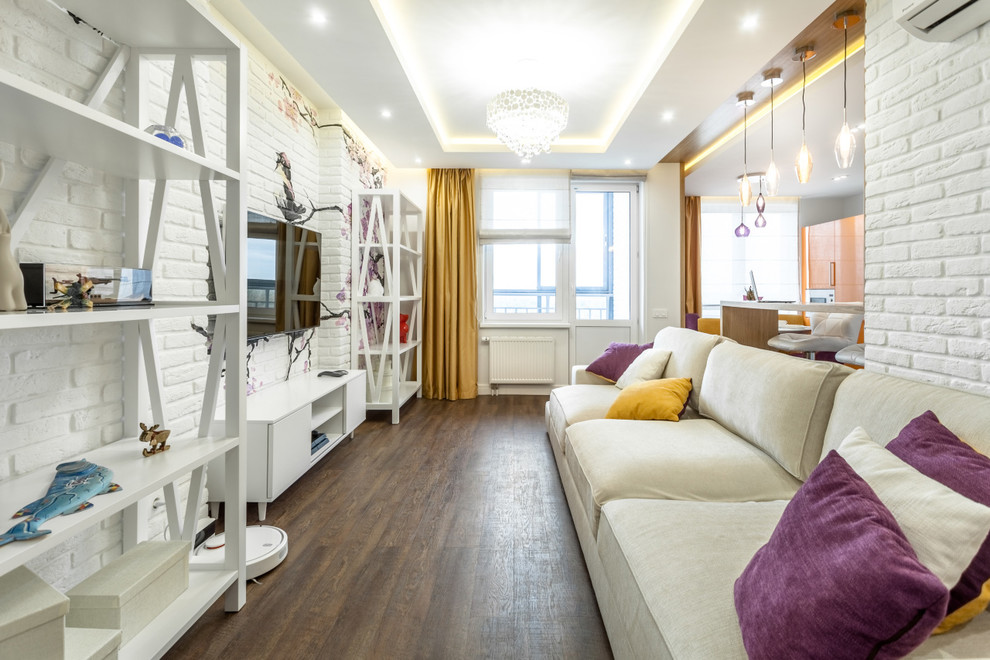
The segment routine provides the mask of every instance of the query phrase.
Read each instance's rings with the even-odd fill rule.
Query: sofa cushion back
[[[835,363],[812,361],[727,342],[715,347],[710,354],[700,397],[701,414],[714,420],[770,455],[793,476],[805,481],[819,461],[834,397],[839,385],[853,370]]]
[[[837,393],[828,426],[822,456],[839,445],[853,428],[860,425],[876,442],[886,445],[913,419],[928,410],[933,411],[941,423],[965,442],[981,453],[990,456],[990,398],[980,395],[866,371],[857,371],[842,383]]]
[[[696,410],[699,410],[699,396],[709,354],[714,347],[725,338],[677,327],[666,327],[659,331],[654,340],[654,348],[670,351],[671,355],[662,374],[663,378],[692,378],[692,391],[688,400],[688,405]]]

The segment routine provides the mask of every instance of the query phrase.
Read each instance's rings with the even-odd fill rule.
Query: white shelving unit
[[[421,305],[423,266],[423,212],[396,189],[367,189],[356,191],[353,196],[352,258],[352,365],[368,371],[368,410],[391,410],[393,424],[399,424],[401,406],[414,396],[421,396],[422,352],[422,309]],[[406,343],[400,341],[400,314],[408,314],[409,330]]]
[[[192,545],[208,462],[219,459],[225,466],[225,519],[227,550],[223,563],[200,565],[190,571],[190,587],[140,634],[118,650],[121,658],[158,658],[222,595],[228,612],[239,610],[245,602],[244,530],[245,526],[245,291],[241,285],[246,196],[240,173],[246,171],[244,153],[246,111],[247,57],[239,42],[188,0],[58,0],[60,4],[108,34],[121,45],[83,104],[2,70],[0,78],[0,141],[42,152],[50,157],[27,197],[11,218],[13,247],[21,240],[65,161],[76,162],[125,179],[124,266],[154,270],[165,211],[169,205],[169,180],[199,181],[217,301],[189,300],[161,302],[149,307],[60,312],[37,311],[0,313],[0,331],[121,322],[124,336],[124,429],[131,435],[77,456],[110,468],[123,490],[95,497],[90,509],[44,523],[49,535],[0,547],[0,574],[8,572],[117,513],[123,513],[125,551],[145,538],[150,497],[163,488],[170,530]],[[171,450],[146,458],[137,439],[138,421],[152,420],[168,429],[155,332],[156,320],[209,315],[216,321],[198,438],[170,438]],[[207,155],[192,61],[199,58],[223,61],[226,73],[224,159]],[[0,482],[0,511],[10,513],[44,495],[55,474],[53,466]],[[165,117],[147,117],[147,70],[152,59],[173,61],[173,76]],[[143,132],[150,123],[174,124],[181,98],[188,104],[194,151],[185,150]],[[125,80],[125,122],[97,110],[122,75]],[[225,229],[221,231],[210,181],[225,188]],[[223,370],[226,374],[223,421],[211,432]],[[189,479],[186,509],[180,510],[176,482]]]

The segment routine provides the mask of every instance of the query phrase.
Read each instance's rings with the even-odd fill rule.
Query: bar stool
[[[835,357],[837,361],[843,364],[861,367],[865,366],[865,344],[852,344],[838,351]]]
[[[768,340],[768,345],[777,350],[790,353],[803,353],[810,359],[814,359],[815,352],[836,352],[850,345],[856,343],[863,320],[863,314],[830,313],[814,312],[809,314],[811,334],[801,334],[787,333],[778,335]]]

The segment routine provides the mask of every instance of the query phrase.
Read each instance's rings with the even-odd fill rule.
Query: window
[[[485,171],[480,174],[479,237],[482,247],[483,320],[532,323],[581,321],[586,325],[616,321],[628,324],[633,321],[635,237],[638,208],[638,184],[587,180],[571,184],[568,172],[535,171]]]
[[[561,287],[563,280],[563,246],[570,241],[569,177],[567,172],[484,172],[481,176],[479,235],[483,248],[485,302],[484,315],[485,320],[562,320]]]
[[[750,284],[750,271],[756,282],[759,295],[765,300],[800,300],[798,216],[798,204],[796,198],[769,198],[764,215],[768,224],[760,229],[754,226],[756,214],[752,206],[745,210],[745,221],[751,231],[749,237],[741,238],[734,236],[734,229],[740,222],[740,204],[735,198],[703,198],[701,208],[701,271],[702,305],[705,316],[718,316],[721,300],[741,300]]]
[[[557,244],[538,243],[534,244],[498,244],[487,246],[488,256],[486,260],[492,264],[491,309],[496,315],[526,315],[537,314],[557,316],[557,295],[559,248]]]
[[[629,191],[603,191],[586,184],[575,189],[575,237],[574,241],[575,269],[575,315],[578,320],[628,320],[630,316],[630,233],[633,192]]]

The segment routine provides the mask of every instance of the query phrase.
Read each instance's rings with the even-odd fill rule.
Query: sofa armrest
[[[587,365],[574,365],[571,370],[571,378],[570,382],[572,385],[581,384],[609,385],[613,385],[613,382],[596,374],[586,371]]]

